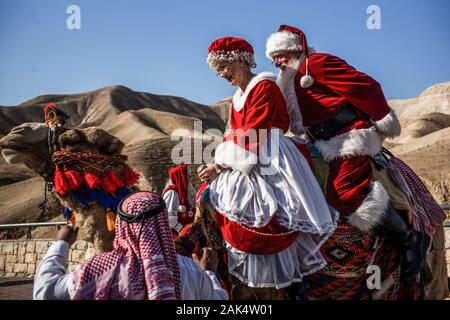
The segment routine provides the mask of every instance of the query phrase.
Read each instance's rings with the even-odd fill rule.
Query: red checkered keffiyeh
[[[146,300],[181,299],[180,275],[177,257],[167,217],[166,208],[162,212],[141,222],[128,223],[117,216],[115,230],[115,238],[112,251],[95,256],[81,264],[72,274],[75,284],[75,293],[73,299],[136,299]],[[138,215],[155,207],[160,202],[160,197],[150,192],[137,192],[124,199],[120,209],[128,215]]]
[[[436,228],[442,225],[446,218],[446,214],[440,207],[422,181],[407,164],[391,155],[388,170],[390,176],[399,188],[407,195],[409,203],[411,204],[413,216],[413,224],[415,229],[424,232],[431,237],[434,233]]]

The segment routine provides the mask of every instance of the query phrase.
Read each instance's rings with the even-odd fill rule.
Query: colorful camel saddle
[[[406,282],[400,280],[401,251],[397,244],[390,242],[387,238],[368,233],[364,233],[341,220],[334,234],[326,241],[321,250],[328,264],[326,268],[308,277],[309,290],[308,299],[385,299],[389,300],[404,299],[415,299],[421,297],[423,286],[430,281],[427,264],[423,269],[418,282],[414,281]],[[383,154],[376,155],[372,162],[372,169],[374,180],[380,181],[388,193],[390,201],[396,210],[417,230],[432,235],[437,227],[442,224],[446,217],[444,213],[418,176],[401,160],[384,150]],[[328,174],[328,164],[316,155],[313,159],[314,163],[313,170],[324,191]],[[380,288],[372,288],[366,283],[370,275],[371,265],[379,268],[381,277]]]
[[[114,229],[115,215],[118,205],[123,198],[132,192],[130,188],[139,180],[139,175],[130,168],[126,163],[127,157],[123,155],[107,156],[102,153],[58,151],[52,155],[52,162],[55,168],[53,181],[54,187],[54,191],[61,196],[66,196],[70,194],[82,207],[88,207],[93,203],[99,203],[105,211],[108,230],[112,231]],[[72,221],[75,217],[69,209],[65,208],[64,215],[67,220]]]
[[[407,283],[400,281],[401,252],[398,246],[384,237],[379,237],[369,233],[365,233],[343,222],[339,222],[336,231],[322,246],[321,251],[328,264],[323,270],[307,277],[308,288],[307,298],[313,300],[383,300],[416,299],[419,293],[419,288],[416,282],[412,281]],[[369,281],[373,270],[375,276],[380,276],[378,285]]]

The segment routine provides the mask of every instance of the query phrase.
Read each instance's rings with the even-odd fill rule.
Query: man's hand
[[[205,271],[211,271],[215,273],[217,271],[218,263],[218,258],[217,254],[213,249],[209,247],[205,247],[204,249],[203,247],[203,255],[200,261],[198,257],[196,254],[192,254],[192,259]]]
[[[57,234],[56,239],[58,240],[62,240],[66,241],[69,245],[70,247],[76,241],[79,228],[77,226],[75,229],[69,226],[65,226],[61,227]]]
[[[212,182],[218,175],[223,169],[222,167],[216,164],[208,164],[206,165],[200,169],[198,174],[200,179],[202,182],[206,182],[208,184]]]

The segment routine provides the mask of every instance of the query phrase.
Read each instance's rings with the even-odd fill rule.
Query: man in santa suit
[[[403,270],[406,277],[411,279],[418,270],[417,263],[424,260],[421,244],[414,240],[416,236],[412,229],[395,211],[390,204],[387,192],[381,183],[372,180],[371,158],[381,151],[384,139],[400,135],[400,125],[394,111],[389,107],[379,83],[366,74],[357,70],[338,57],[323,53],[313,53],[307,45],[305,34],[299,29],[282,24],[277,31],[268,38],[266,46],[266,54],[280,70],[277,82],[281,89],[286,100],[291,120],[290,129],[294,134],[306,134],[330,166],[330,170],[326,188],[326,197],[329,204],[338,210],[347,223],[364,231],[370,231],[380,225],[394,233],[404,242],[407,256]]]
[[[175,239],[183,228],[194,221],[195,209],[195,190],[192,184],[190,175],[188,173],[189,170],[187,165],[183,164],[169,169],[168,172],[169,179],[163,192],[163,198],[167,206],[169,218],[169,226],[172,228],[173,236]]]
[[[242,282],[251,287],[280,289],[302,280],[304,276],[323,268],[326,263],[319,250],[324,241],[335,230],[338,214],[335,210],[329,207],[305,157],[291,140],[283,135],[288,130],[289,116],[283,96],[275,82],[276,78],[273,74],[265,72],[256,75],[250,70],[256,66],[251,45],[243,39],[234,37],[225,37],[216,40],[209,46],[207,62],[215,72],[233,86],[239,87],[233,97],[230,113],[230,123],[231,131],[217,147],[215,151],[215,163],[208,165],[198,173],[201,180],[210,184],[204,193],[217,213],[215,217],[224,241],[228,256],[228,271]]]

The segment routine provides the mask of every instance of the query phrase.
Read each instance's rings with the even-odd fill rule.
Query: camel
[[[9,134],[0,140],[0,146],[3,155],[8,163],[23,163],[37,173],[42,173],[49,156],[47,142],[48,126],[40,123],[25,123],[11,130]],[[80,238],[93,242],[98,251],[108,250],[111,246],[113,234],[106,229],[105,216],[104,210],[97,203],[88,208],[83,208],[70,195],[58,196],[64,206],[77,213],[77,223],[81,226]],[[68,130],[60,136],[61,149],[73,152],[100,152],[111,155],[118,154],[122,151],[123,145],[117,138],[98,128],[85,128]],[[198,220],[191,232],[178,239],[176,243],[178,251],[183,251],[187,256],[195,248],[199,233],[205,236],[203,245],[214,243],[218,249],[221,235],[214,231],[214,219],[208,219],[209,215],[204,215],[204,221]],[[251,299],[255,297],[269,299],[283,298],[288,292],[280,293],[275,290],[255,289],[239,284],[233,293],[235,298]],[[327,174],[327,164],[320,160],[314,159],[316,177],[318,178],[319,184],[324,185]],[[431,273],[443,279],[440,271],[434,269],[434,265],[430,264]],[[442,247],[443,238],[441,236],[434,247]],[[212,210],[206,206],[200,210],[207,212]],[[398,255],[393,254],[392,259],[397,259]],[[339,238],[340,234],[336,233],[335,237]],[[437,265],[443,265],[433,260]],[[190,244],[191,248],[186,249]],[[226,277],[226,267],[224,271]]]
[[[11,164],[22,163],[38,174],[43,175],[48,168],[50,156],[48,142],[48,135],[49,129],[48,125],[41,123],[24,123],[12,129],[9,134],[4,137],[0,140],[0,146],[3,156],[7,162]],[[97,202],[88,206],[84,206],[74,198],[74,192],[69,192],[65,194],[55,193],[61,204],[74,213],[76,218],[75,225],[80,228],[79,239],[94,243],[95,252],[103,252],[112,249],[112,244],[114,236],[114,232],[108,230],[105,217],[105,210]],[[122,150],[124,146],[123,142],[100,128],[92,127],[81,129],[71,129],[64,132],[59,136],[59,147],[61,151],[71,152],[70,154],[88,153],[101,154],[107,156],[120,156]],[[112,168],[120,175],[122,168]]]
[[[442,226],[437,229],[433,237],[433,250],[427,254],[428,268],[424,268],[420,277],[420,287],[413,281],[400,281],[400,265],[402,257],[399,246],[389,238],[380,234],[366,233],[340,220],[336,231],[325,243],[321,250],[328,264],[326,268],[307,277],[303,284],[294,284],[289,287],[278,290],[271,288],[252,288],[229,275],[227,270],[221,270],[221,276],[231,290],[234,299],[351,299],[368,299],[385,300],[408,299],[420,297],[428,299],[441,299],[447,297],[442,287],[447,285],[447,273],[441,267],[445,265],[445,257],[436,251],[443,246],[444,240]],[[196,220],[191,228],[191,232],[176,240],[179,244],[179,248],[190,248],[194,251],[199,251],[199,247],[211,244],[223,253],[223,247],[220,247],[221,237],[215,224],[215,217],[217,213],[210,203],[200,199],[198,211],[201,218]],[[386,184],[390,196],[398,205],[401,201],[385,170],[377,169],[374,164],[374,178]],[[320,185],[324,188],[328,173],[328,165],[322,158],[313,158],[314,173]],[[372,272],[369,266],[376,266],[380,268],[380,288],[369,288],[366,281]],[[226,255],[220,260],[223,265],[227,259]],[[425,292],[421,292],[421,286],[426,287]],[[307,287],[307,291],[298,290]],[[206,239],[202,239],[202,232]],[[192,254],[189,250],[186,255]]]

